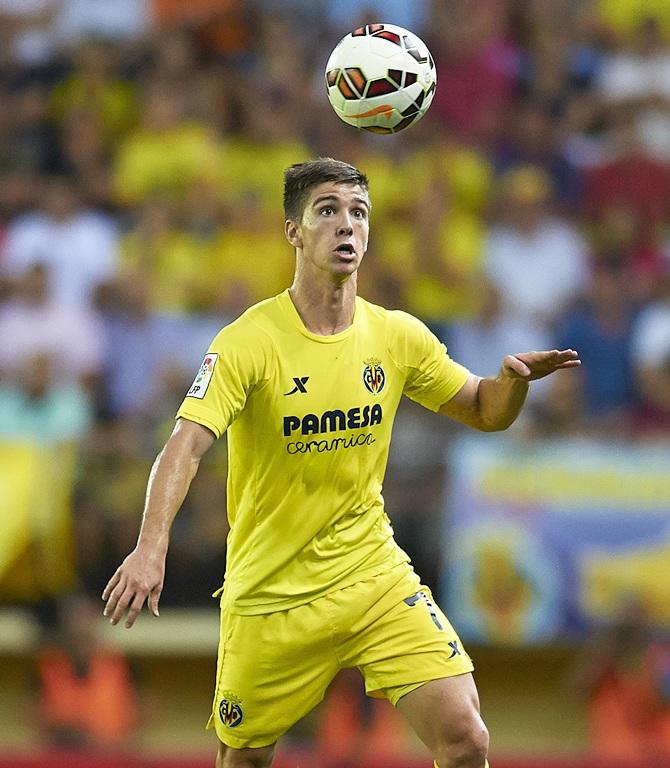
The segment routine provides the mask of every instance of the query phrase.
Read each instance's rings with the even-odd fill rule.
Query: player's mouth
[[[334,250],[340,257],[347,258],[352,258],[355,254],[355,250],[354,246],[350,243],[342,243]]]

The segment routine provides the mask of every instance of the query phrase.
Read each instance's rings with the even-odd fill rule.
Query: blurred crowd
[[[0,6],[0,370],[0,436],[52,444],[74,440],[81,448],[75,501],[80,569],[86,585],[97,592],[110,568],[133,542],[148,469],[212,335],[250,304],[284,289],[291,282],[293,256],[283,237],[281,195],[283,168],[321,153],[354,162],[369,174],[374,207],[370,250],[359,281],[364,297],[419,315],[447,344],[452,356],[483,376],[496,372],[504,353],[570,346],[580,351],[584,367],[536,388],[524,425],[532,436],[590,435],[629,439],[665,439],[670,430],[670,5],[618,0],[370,2],[124,0],[110,5],[73,0],[1,1]],[[324,97],[323,64],[332,45],[357,24],[381,19],[404,25],[424,37],[438,65],[438,91],[427,117],[405,134],[385,138],[358,132],[338,121]],[[197,599],[198,574],[220,566],[225,527],[221,514],[226,468],[223,448],[203,468],[176,528],[170,555],[191,575],[167,589],[175,601]],[[399,509],[440,503],[439,444],[444,431],[408,408],[391,459],[390,503]],[[399,513],[398,528],[421,541],[423,527]],[[419,476],[428,497],[421,505],[414,490]],[[422,564],[429,575],[436,569],[429,553]]]
[[[369,300],[408,310],[424,320],[446,343],[452,356],[480,375],[495,374],[505,353],[569,346],[579,351],[584,366],[535,389],[520,428],[531,438],[588,436],[620,440],[666,440],[670,435],[670,4],[665,0],[389,0],[362,2],[336,0],[0,0],[0,406],[0,439],[76,445],[78,450],[73,507],[78,586],[95,596],[135,542],[148,471],[214,333],[252,303],[286,289],[292,279],[293,255],[284,238],[281,198],[283,168],[321,154],[353,162],[369,175],[373,207],[370,249],[360,275],[360,293]],[[422,36],[437,62],[438,88],[428,116],[405,133],[387,138],[358,132],[338,120],[326,100],[323,68],[333,44],[357,25],[380,21],[401,24]],[[445,482],[442,448],[455,430],[408,404],[399,413],[385,496],[400,540],[429,584],[438,582],[439,554],[434,534]],[[173,532],[163,604],[206,604],[221,579],[225,557],[225,446],[222,440],[205,460]]]

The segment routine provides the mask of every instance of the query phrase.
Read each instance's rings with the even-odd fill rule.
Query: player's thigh
[[[485,753],[488,742],[488,733],[480,714],[479,699],[472,673],[464,674],[430,681],[399,698],[396,706],[422,741],[436,754],[452,745],[464,745],[468,748],[480,749]]]
[[[216,762],[216,768],[248,768],[251,766],[254,768],[268,768],[272,765],[272,761],[274,754],[274,745],[260,748],[242,749],[236,749],[219,742],[219,747]]]
[[[253,616],[223,613],[214,702],[209,725],[215,729],[219,739],[223,744],[238,750],[271,746],[287,730],[321,701],[328,686],[339,669],[330,638],[324,628],[329,626],[322,616],[318,605],[309,604],[291,610]]]
[[[386,697],[395,705],[400,698],[428,681],[461,675],[473,671],[473,665],[456,632],[433,598],[429,588],[420,585],[414,573],[389,586],[375,605],[352,624],[351,637],[346,646],[346,658],[348,663],[359,668],[365,679],[366,691],[369,695]]]

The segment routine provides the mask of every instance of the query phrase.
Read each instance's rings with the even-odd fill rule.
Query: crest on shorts
[[[385,373],[379,360],[375,358],[369,358],[364,361],[363,378],[363,382],[367,390],[373,394],[378,394],[383,389],[385,382]]]
[[[238,726],[243,722],[244,714],[241,704],[241,699],[232,692],[226,690],[222,695],[219,705],[219,715],[222,722],[226,727],[233,728]]]

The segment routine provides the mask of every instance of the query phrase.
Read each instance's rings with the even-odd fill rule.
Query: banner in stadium
[[[464,639],[487,643],[519,643],[542,642],[581,632],[590,622],[614,618],[627,600],[641,603],[655,622],[670,626],[670,580],[667,576],[670,555],[670,447],[661,445],[635,445],[581,441],[525,443],[506,436],[488,435],[461,438],[449,452],[450,481],[445,510],[445,560],[441,593],[448,613]]]

